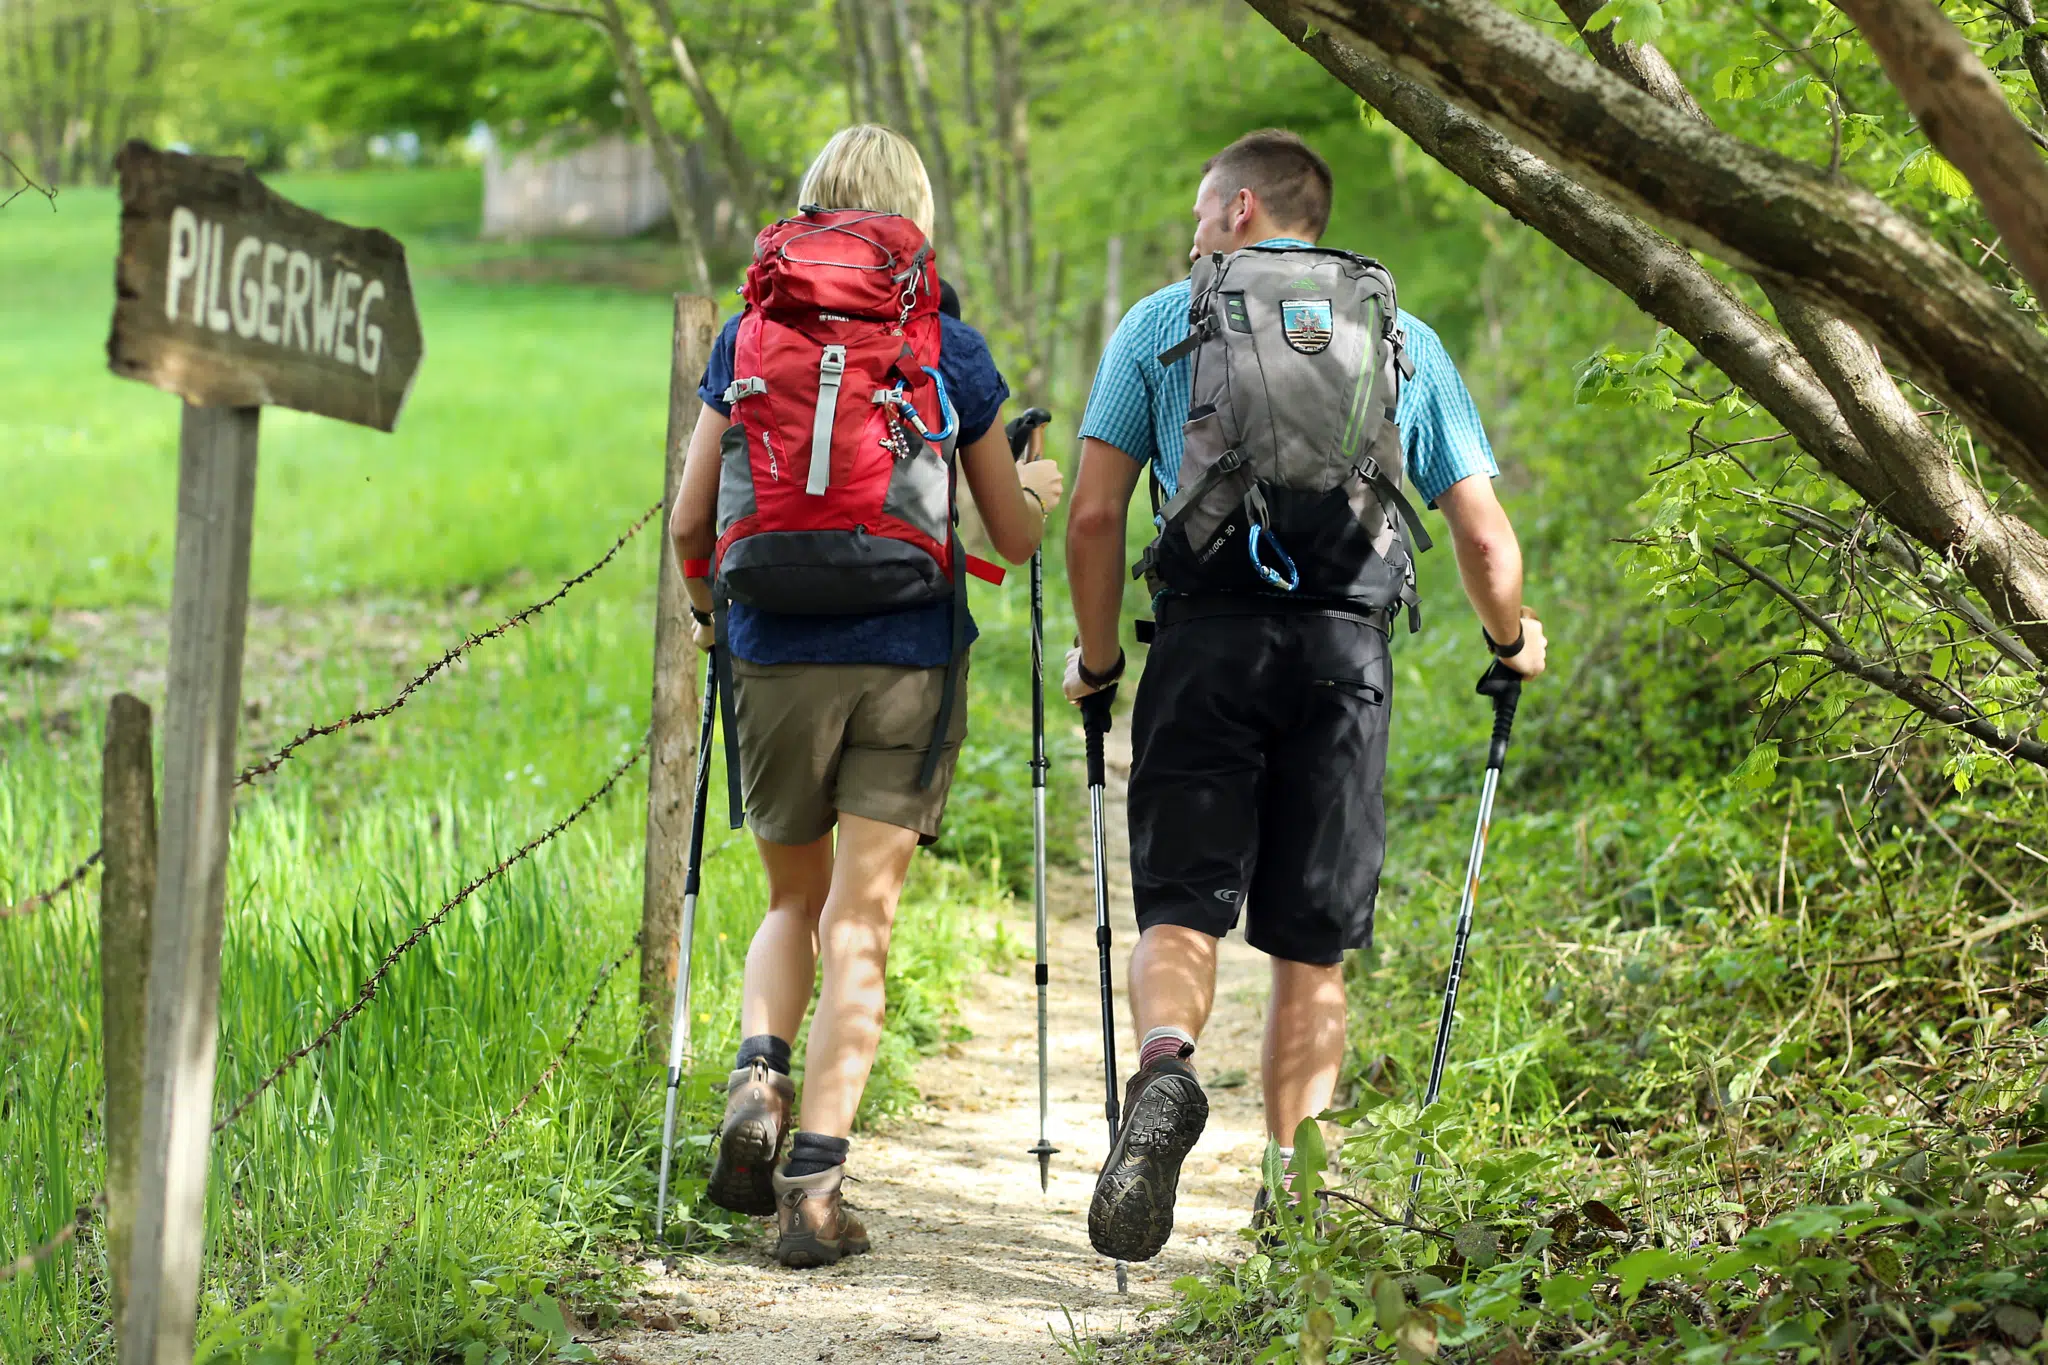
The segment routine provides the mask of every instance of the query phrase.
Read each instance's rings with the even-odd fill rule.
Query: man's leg
[[[1157,1028],[1176,1028],[1186,1033],[1190,1039],[1198,1039],[1213,1008],[1219,939],[1206,932],[1174,924],[1157,924],[1142,930],[1129,962],[1129,993],[1134,1025],[1140,1040]]]
[[[1264,1101],[1269,1135],[1283,1147],[1291,1147],[1299,1122],[1330,1107],[1345,1051],[1346,998],[1342,963],[1325,965],[1296,962],[1274,957],[1272,961],[1272,994],[1262,1053]]]

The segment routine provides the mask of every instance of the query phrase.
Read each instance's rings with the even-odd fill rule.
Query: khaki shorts
[[[944,692],[946,669],[874,665],[809,664],[757,665],[735,657],[731,660],[742,783],[749,827],[762,839],[791,846],[811,843],[832,831],[841,812],[915,830],[929,844],[938,834],[967,718],[966,668],[938,768],[929,788],[918,786]]]

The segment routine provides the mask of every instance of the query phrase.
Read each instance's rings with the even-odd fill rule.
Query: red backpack
[[[718,598],[773,612],[819,615],[871,613],[953,601],[953,641],[944,698],[920,786],[931,783],[956,700],[965,650],[965,574],[1001,581],[1002,571],[964,554],[955,533],[957,417],[940,376],[939,282],[932,247],[910,219],[874,211],[804,209],[762,231],[742,291],[746,306],[736,337],[733,381],[725,394],[733,421],[722,440],[714,589]]]
[[[956,418],[939,375],[938,279],[932,249],[916,224],[900,216],[857,210],[810,210],[763,230],[742,291],[747,306],[737,333],[733,382],[726,392],[733,420],[723,443],[715,568],[720,595],[761,610],[801,614],[860,614],[937,603],[956,596],[954,517]]]

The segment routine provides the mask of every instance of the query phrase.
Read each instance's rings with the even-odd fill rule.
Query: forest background
[[[279,413],[265,416],[249,746],[388,693],[431,650],[589,563],[658,491],[669,288],[729,291],[758,225],[789,208],[805,159],[836,125],[871,117],[914,135],[939,185],[941,257],[1020,397],[1054,408],[1064,459],[1105,330],[1135,297],[1181,275],[1200,161],[1251,127],[1292,127],[1332,161],[1339,189],[1329,241],[1388,261],[1406,307],[1439,329],[1481,404],[1553,646],[1553,675],[1529,691],[1505,785],[1447,1102],[1417,1113],[1486,716],[1468,689],[1482,661],[1445,554],[1424,561],[1430,629],[1400,642],[1383,943],[1353,963],[1354,1039],[1332,1216],[1180,1286],[1179,1308],[1141,1338],[1070,1349],[1166,1359],[1496,1358],[2040,1358],[2048,1108],[2038,630],[1960,550],[1933,552],[1690,344],[1465,182],[1443,119],[1418,143],[1411,95],[1348,76],[1315,6],[966,0],[223,1],[15,0],[0,7],[0,256],[9,326],[0,359],[0,903],[53,883],[93,840],[102,694],[145,672],[169,577],[173,431],[161,396],[109,382],[98,359],[116,214],[106,170],[124,136],[243,156],[293,198],[408,242],[430,353],[401,434],[385,439]],[[615,801],[455,922],[361,1026],[220,1141],[204,1329],[219,1358],[297,1357],[361,1306],[345,1348],[359,1360],[559,1351],[557,1300],[601,1320],[650,1228],[653,1090],[627,994],[613,989],[534,1123],[440,1204],[425,1195],[563,1040],[596,967],[630,938],[639,888],[632,803]],[[221,1091],[236,1095],[343,1000],[390,941],[464,875],[594,784],[643,729],[652,544],[641,540],[565,614],[420,697],[398,733],[343,746],[249,797],[236,831]],[[1717,126],[1868,192],[1957,258],[2038,336],[2039,304],[1966,176],[1929,141],[1844,13],[1806,0],[1517,4],[1503,7],[1580,54],[1658,54]],[[1016,890],[1030,850],[1022,747],[1023,617],[1012,595],[987,598],[974,753],[940,859],[924,862],[892,969],[890,1044],[868,1118],[906,1106],[910,1058],[944,1038],[948,993],[1017,950],[974,907]],[[90,896],[0,924],[0,1103],[0,1224],[13,1248],[35,1243],[96,1187],[97,982]],[[654,140],[674,221],[633,243],[478,241],[477,128],[508,146],[568,144],[613,130]],[[106,1358],[104,1257],[92,1242],[0,1287],[0,1354],[9,1360]],[[2024,0],[1944,5],[2036,140],[2048,138],[2048,32]],[[2048,526],[2027,473],[1910,375],[1902,387],[1942,469],[2022,528]],[[722,1050],[755,881],[738,844],[714,860],[702,977],[706,1056]],[[364,1270],[405,1212],[435,1204],[427,1230],[357,1306]],[[1436,1153],[1420,1228],[1397,1225],[1415,1142]],[[1782,303],[1721,256],[1708,269],[1765,317]],[[1055,807],[1076,810],[1071,735],[1061,731]],[[715,1212],[692,1210],[689,1237],[729,1235]]]

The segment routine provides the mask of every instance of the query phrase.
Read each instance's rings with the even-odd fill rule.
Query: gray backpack
[[[1202,259],[1193,267],[1189,338],[1157,357],[1163,366],[1193,354],[1192,392],[1177,493],[1160,508],[1156,479],[1154,493],[1159,535],[1134,570],[1157,593],[1194,599],[1233,595],[1233,605],[1255,607],[1242,594],[1261,594],[1305,606],[1346,607],[1383,617],[1398,603],[1408,607],[1411,630],[1420,627],[1411,554],[1431,547],[1414,506],[1400,490],[1405,458],[1395,416],[1399,384],[1413,374],[1397,319],[1395,286],[1389,271],[1373,260],[1336,249],[1254,247]]]

